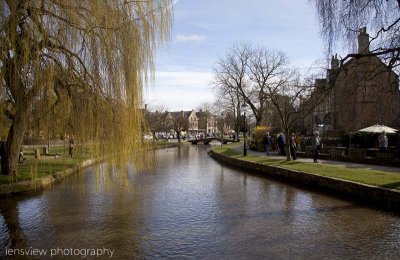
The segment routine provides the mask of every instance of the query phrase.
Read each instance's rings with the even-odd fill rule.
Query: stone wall
[[[384,188],[338,179],[332,177],[328,177],[292,170],[286,169],[279,167],[266,165],[234,158],[230,157],[210,151],[209,155],[218,161],[247,171],[290,182],[295,184],[304,186],[347,197],[353,200],[357,200],[370,205],[391,210],[391,211],[400,212],[400,191],[398,190]]]

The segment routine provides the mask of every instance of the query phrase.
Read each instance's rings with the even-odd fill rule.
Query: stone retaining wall
[[[398,190],[384,188],[362,184],[350,181],[317,175],[294,170],[285,169],[280,167],[266,165],[230,157],[211,151],[209,151],[210,156],[220,162],[225,163],[234,167],[250,171],[283,180],[320,190],[337,194],[343,196],[347,196],[352,199],[360,201],[364,203],[400,213],[400,191]]]
[[[79,170],[87,167],[96,163],[100,161],[100,159],[90,159],[80,163],[73,168],[69,168],[63,171],[54,173],[55,174],[45,176],[37,179],[7,184],[0,185],[0,197],[3,197],[11,195],[24,193],[36,191],[44,188],[50,186],[55,183],[63,180],[74,173]]]

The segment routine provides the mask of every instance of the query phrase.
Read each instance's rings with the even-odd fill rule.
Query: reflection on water
[[[114,187],[99,181],[109,167],[102,165],[91,168],[50,189],[30,195],[8,198],[0,201],[0,254],[5,255],[4,248],[113,248],[117,258],[158,258],[162,257],[181,258],[254,258],[258,257],[281,258],[365,258],[382,257],[391,258],[400,257],[400,220],[398,216],[371,209],[355,203],[304,190],[278,182],[223,166],[208,157],[204,146],[186,146],[157,151],[157,165],[153,171],[129,174],[129,187],[121,186],[117,181]]]

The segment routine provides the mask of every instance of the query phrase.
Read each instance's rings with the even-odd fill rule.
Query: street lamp
[[[245,103],[242,105],[242,109],[244,113],[243,115],[244,117],[244,132],[243,136],[244,140],[243,152],[243,156],[247,156],[247,147],[246,130],[246,111],[247,105]]]

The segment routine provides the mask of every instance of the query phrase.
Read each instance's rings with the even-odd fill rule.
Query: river
[[[113,258],[119,259],[136,258],[210,258],[214,259],[247,258],[309,258],[314,259],[327,258],[331,259],[400,258],[400,216],[367,207],[364,205],[321,193],[308,190],[221,165],[206,154],[207,146],[187,146],[156,151],[157,163],[153,171],[145,172],[129,172],[127,185],[120,185],[117,179],[111,185],[101,179],[108,168],[104,164],[88,168],[82,173],[72,176],[62,183],[40,192],[0,200],[0,255],[11,255],[9,249],[46,249],[48,257],[51,249],[113,249]],[[73,251],[62,251],[66,254]]]

